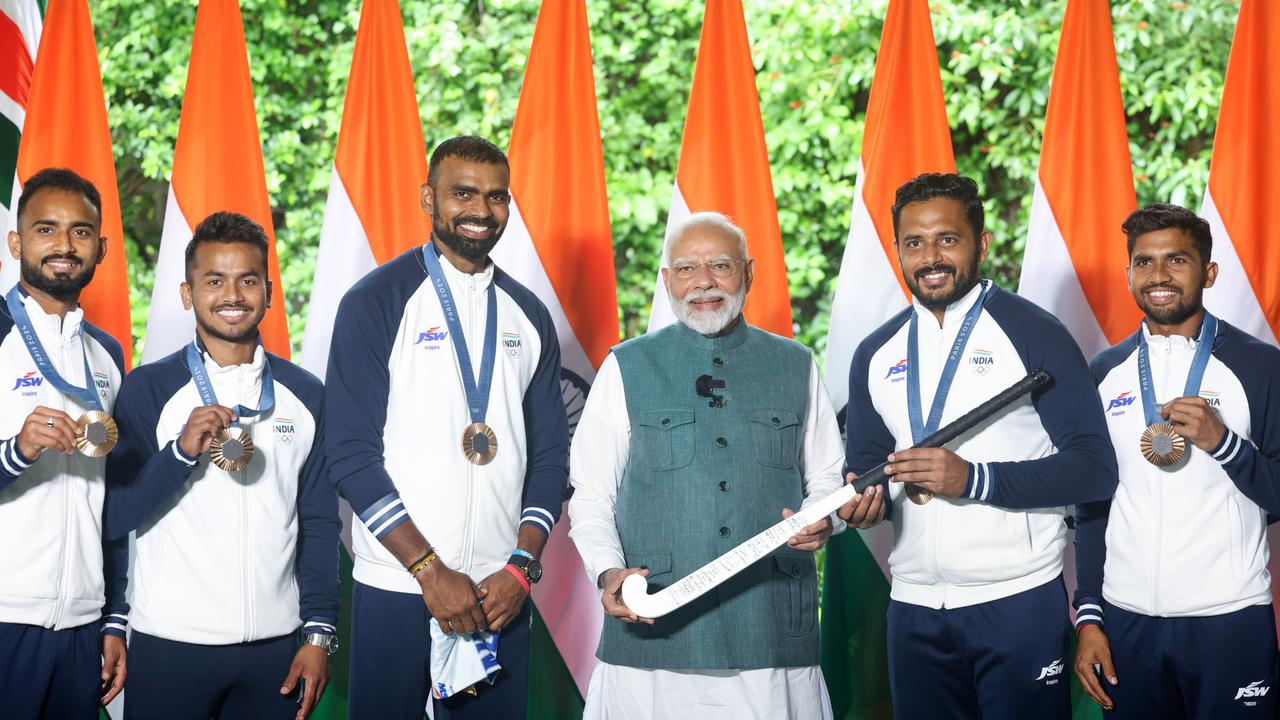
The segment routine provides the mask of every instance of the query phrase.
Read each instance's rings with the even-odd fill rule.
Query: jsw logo
[[[36,372],[32,371],[21,377],[17,378],[15,384],[10,391],[25,387],[37,387],[43,384],[43,377],[35,377]]]
[[[1106,412],[1109,412],[1115,409],[1124,408],[1131,405],[1135,402],[1136,397],[1132,396],[1130,392],[1125,392],[1114,398],[1109,403]]]
[[[1268,686],[1262,686],[1262,681],[1255,681],[1245,687],[1239,688],[1234,700],[1239,700],[1243,698],[1257,698],[1264,697],[1270,689]]]
[[[443,341],[447,336],[447,331],[440,331],[439,325],[419,334],[417,339],[413,345],[417,345],[426,342],[436,342]]]
[[[1038,681],[1050,678],[1054,678],[1062,673],[1064,669],[1064,665],[1061,658],[1059,658],[1051,663],[1049,666],[1043,667],[1040,674],[1036,680]]]
[[[908,364],[906,359],[902,359],[896,364],[890,367],[885,377],[887,379],[897,375],[905,374],[907,370]]]

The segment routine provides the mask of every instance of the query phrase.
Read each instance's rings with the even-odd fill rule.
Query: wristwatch
[[[319,647],[325,650],[327,655],[332,655],[336,653],[339,647],[339,642],[336,634],[313,632],[305,635],[303,639],[305,643]]]
[[[535,584],[542,578],[542,566],[539,560],[520,554],[512,554],[507,563],[521,572],[530,584]]]

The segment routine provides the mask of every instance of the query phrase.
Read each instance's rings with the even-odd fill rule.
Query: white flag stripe
[[[670,300],[661,276],[661,266],[667,263],[664,250],[657,273],[647,328],[648,333],[674,323],[676,319],[670,304]],[[664,249],[666,234],[689,218],[692,213],[684,198],[677,181],[673,186],[673,191],[663,243]],[[751,252],[751,238],[748,238],[748,256]]]
[[[859,160],[850,227],[831,310],[825,365],[825,378],[834,406],[840,411],[848,402],[848,376],[851,360],[858,344],[869,334],[908,305],[898,280],[900,269],[891,263],[882,246],[873,221],[865,204],[863,189],[866,170]]]
[[[184,263],[185,248],[192,236],[191,227],[180,208],[172,186],[170,185],[164,219],[161,242],[157,258],[146,334],[144,339],[142,364],[161,359],[191,341],[195,327],[192,311],[182,308],[180,286],[185,279]]]
[[[1248,276],[1236,251],[1229,233],[1217,209],[1210,190],[1206,189],[1205,197],[1200,213],[1210,225],[1213,241],[1211,259],[1219,265],[1219,273],[1214,286],[1205,292],[1205,305],[1209,311],[1245,332],[1274,345],[1280,344],[1267,319],[1255,294]]]
[[[1083,290],[1045,192],[1038,178],[1035,183],[1028,235],[1018,288],[1018,294],[1028,299],[1055,316],[1065,325],[1081,348],[1086,358],[1090,358],[1111,345],[1096,318]],[[1124,282],[1124,269],[1118,265],[1109,271],[1110,279],[1117,283]]]
[[[302,346],[302,366],[320,378],[325,377],[333,327],[339,302],[347,290],[377,265],[365,232],[335,165],[331,173],[331,180],[323,220],[306,326]]]
[[[562,512],[560,520],[554,527],[541,556],[544,572],[543,580],[533,587],[533,596],[540,615],[580,693],[585,697],[596,660],[594,654],[603,620],[594,579],[588,577],[578,552],[568,536],[570,524],[567,512]],[[561,353],[561,368],[577,376],[584,384],[580,387],[562,381],[570,413],[581,410],[586,390],[594,380],[595,370],[575,334],[542,264],[520,211],[518,197],[512,199],[510,216],[506,230],[491,254],[493,261],[504,271],[531,291],[544,303],[556,327]]]

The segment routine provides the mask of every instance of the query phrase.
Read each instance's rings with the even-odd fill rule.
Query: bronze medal
[[[213,463],[222,470],[229,472],[236,472],[245,470],[254,458],[254,447],[249,434],[244,428],[236,426],[224,429],[215,436],[210,446],[210,456]]]
[[[1147,461],[1159,467],[1167,467],[1178,463],[1184,456],[1186,449],[1186,440],[1178,434],[1170,423],[1155,423],[1146,428],[1140,439],[1140,449]]]
[[[487,424],[478,421],[466,427],[462,435],[461,442],[463,454],[470,463],[477,465],[488,465],[496,455],[498,445],[495,433]]]
[[[918,505],[922,505],[927,503],[934,498],[934,492],[924,489],[912,484],[906,484],[905,491],[909,499],[914,503]]]
[[[119,435],[118,426],[110,415],[102,411],[94,411],[86,412],[77,421],[76,445],[80,453],[91,458],[98,458],[106,456],[116,445]]]

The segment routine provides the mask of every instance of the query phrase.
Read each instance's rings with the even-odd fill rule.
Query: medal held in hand
[[[255,453],[249,432],[238,423],[241,418],[261,416],[274,406],[274,380],[269,361],[264,360],[261,376],[260,409],[255,409],[240,405],[230,408],[237,418],[229,427],[222,430],[212,439],[209,450],[210,459],[214,465],[227,472],[239,472],[245,470],[252,463]],[[187,365],[203,404],[207,406],[218,404],[217,399],[204,364],[202,348],[198,338],[185,348]]]
[[[918,319],[916,311],[911,314],[908,336],[907,392],[908,410],[913,442],[917,444],[938,430],[948,394],[973,329],[981,314],[990,286],[989,282],[983,281],[979,296],[964,318],[942,370],[933,398],[927,424],[923,416],[919,371],[918,332]],[[909,483],[903,486],[907,496],[914,504],[923,505],[934,498],[933,492]]]
[[[486,321],[479,378],[474,376],[472,363],[454,301],[433,242],[429,242],[422,250],[424,262],[443,311],[460,371],[472,423],[465,428],[461,436],[461,446],[464,457],[473,465],[487,465],[496,457],[498,446],[496,434],[485,422],[496,357],[497,315],[496,291],[492,280],[487,290]]]
[[[1147,425],[1139,440],[1140,451],[1148,462],[1162,468],[1178,464],[1187,453],[1187,442],[1161,414],[1161,405],[1156,402],[1147,340],[1144,331],[1139,329],[1138,369],[1144,416]],[[1183,397],[1194,397],[1199,394],[1200,386],[1211,355],[1216,334],[1217,320],[1205,310],[1197,345],[1183,391]]]
[[[89,408],[77,421],[76,446],[80,453],[91,458],[105,457],[118,442],[119,431],[114,419],[106,412],[94,384],[82,327],[78,332],[82,346],[85,387],[77,387],[66,381],[54,367],[36,334],[22,300],[22,292],[16,284],[6,295],[6,304],[32,359],[41,375],[60,392],[79,401],[83,405]]]

